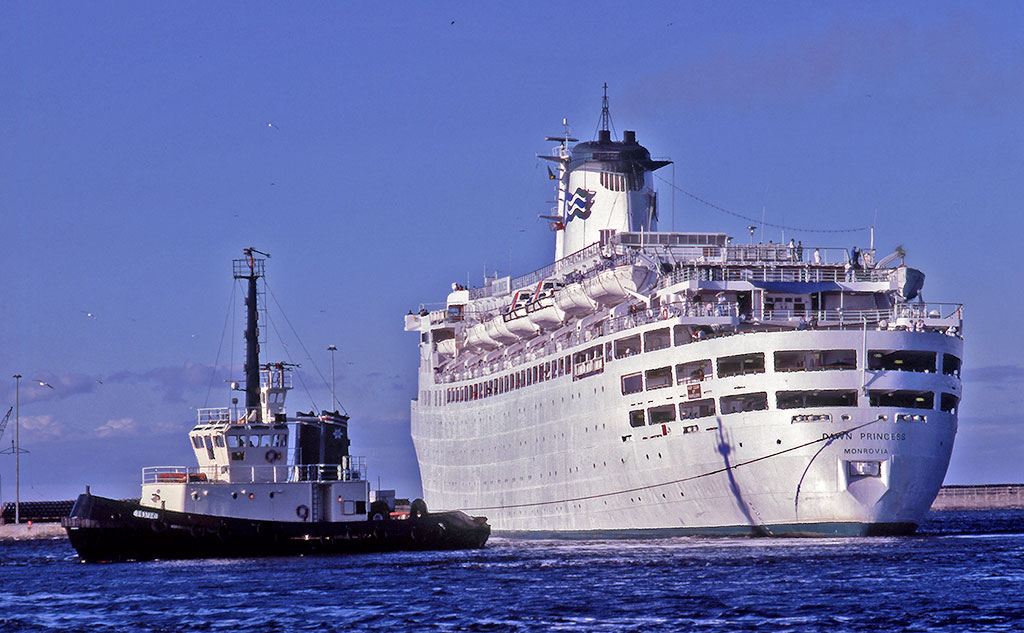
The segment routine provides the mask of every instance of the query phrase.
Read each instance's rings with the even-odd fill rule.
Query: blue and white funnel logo
[[[576,217],[586,220],[590,216],[596,191],[592,192],[579,187],[572,195],[568,205],[568,210],[566,222],[570,222]]]

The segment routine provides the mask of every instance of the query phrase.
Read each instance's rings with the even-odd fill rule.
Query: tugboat
[[[412,501],[407,516],[396,512],[394,491],[371,491],[364,457],[349,455],[348,416],[336,411],[285,413],[285,398],[292,385],[292,363],[259,363],[258,281],[264,274],[266,253],[247,247],[244,259],[234,260],[233,277],[248,283],[244,413],[233,407],[199,409],[197,425],[188,433],[199,466],[143,468],[141,499],[137,501],[116,500],[85,493],[79,496],[69,516],[61,520],[78,555],[85,562],[338,553],[481,548],[491,533],[486,517],[472,517],[458,511],[430,513],[422,499]]]

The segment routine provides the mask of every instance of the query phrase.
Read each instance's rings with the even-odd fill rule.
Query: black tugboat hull
[[[70,541],[84,562],[136,560],[276,556],[430,550],[474,549],[483,547],[491,533],[485,517],[471,517],[461,512],[431,513],[421,517],[398,520],[339,522],[289,522],[265,521],[167,511],[142,506],[138,503],[82,494],[77,500],[70,516],[62,520]]]

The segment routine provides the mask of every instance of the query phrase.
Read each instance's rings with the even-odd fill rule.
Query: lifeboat
[[[456,342],[454,338],[449,338],[449,339],[438,341],[436,345],[436,348],[439,354],[450,357],[454,357],[456,350]]]
[[[500,344],[507,344],[512,343],[518,340],[518,336],[510,332],[505,324],[504,315],[498,315],[485,323],[485,332],[488,338]]]
[[[589,297],[580,283],[575,283],[568,285],[555,294],[554,299],[555,306],[569,316],[578,316],[592,313],[597,309],[597,304]]]
[[[507,329],[519,338],[528,338],[534,336],[539,332],[539,327],[530,319],[525,306],[503,316]]]
[[[629,264],[602,271],[592,278],[587,280],[582,283],[586,293],[591,299],[605,306],[614,306],[626,300],[629,296],[643,288],[652,272],[647,267],[630,264]]]
[[[469,328],[466,333],[466,346],[476,349],[494,349],[500,344],[488,335],[485,323],[479,323]]]
[[[510,333],[519,338],[528,338],[538,333],[539,329],[527,316],[527,307],[533,300],[533,290],[522,289],[516,292],[513,297],[512,304],[508,312],[502,316],[505,326]]]
[[[546,279],[539,283],[535,295],[535,300],[526,307],[528,317],[534,325],[542,329],[553,329],[563,325],[567,315],[555,302],[555,294],[564,288],[564,283],[551,279]]]

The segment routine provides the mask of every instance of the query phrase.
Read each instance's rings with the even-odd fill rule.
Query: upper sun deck
[[[664,271],[663,285],[669,283],[670,274],[689,269],[691,277],[700,268],[717,267],[721,280],[887,282],[892,281],[896,268],[875,268],[875,250],[867,249],[854,254],[847,248],[790,244],[735,244],[725,233],[631,232],[616,233],[608,231],[602,233],[600,241],[555,262],[520,276],[488,279],[483,286],[468,289],[468,300],[501,297],[553,277],[571,277],[575,280],[582,280],[610,266],[635,262],[639,256],[652,265],[668,264],[672,268]]]

